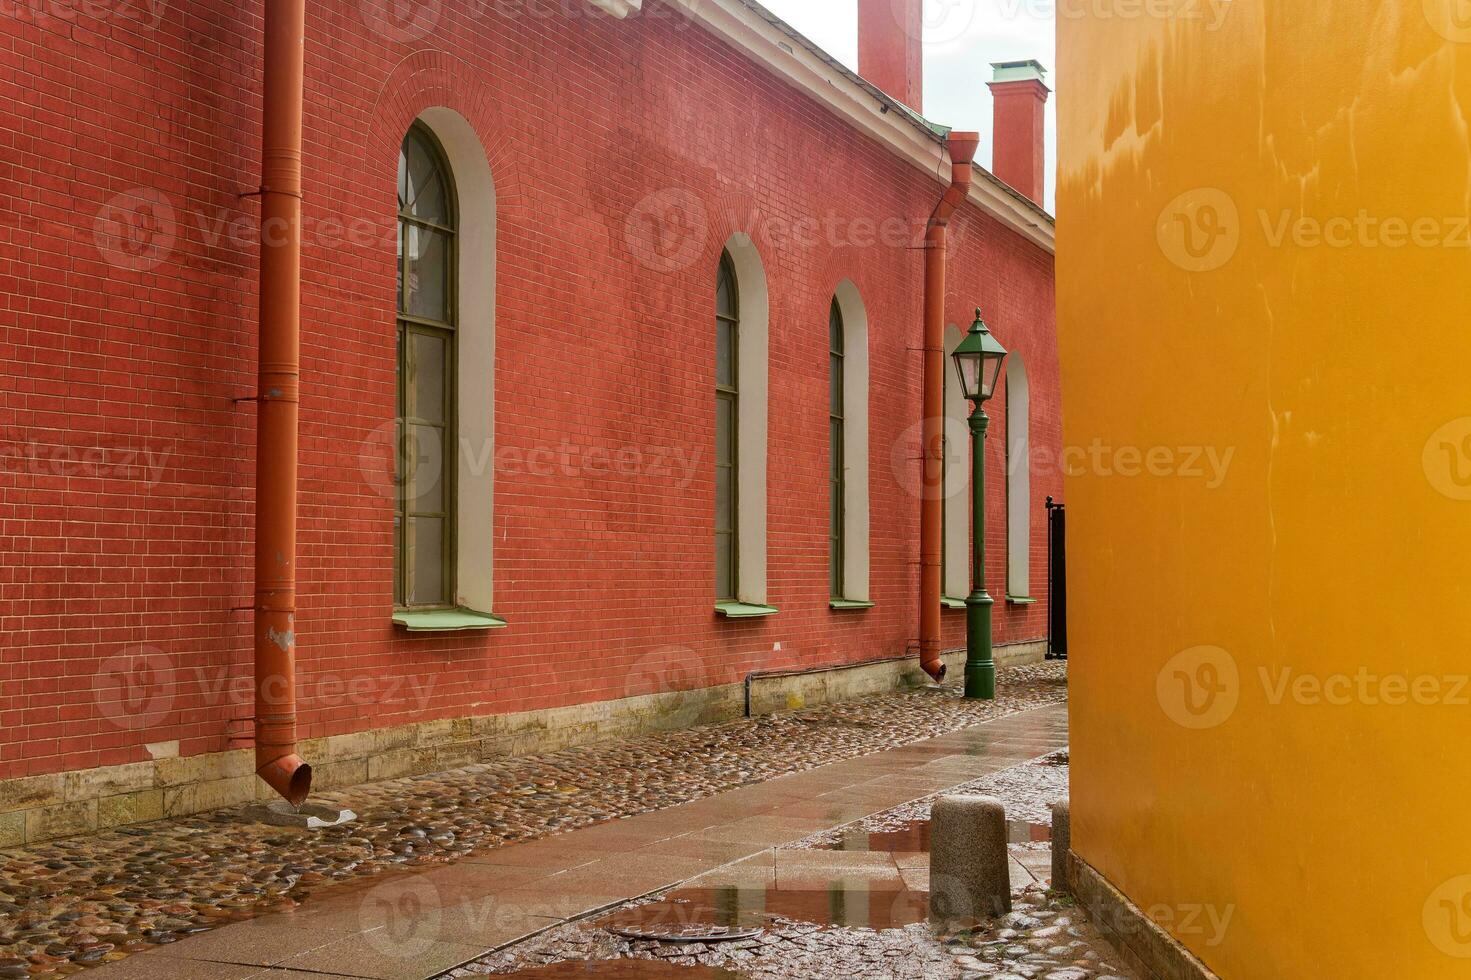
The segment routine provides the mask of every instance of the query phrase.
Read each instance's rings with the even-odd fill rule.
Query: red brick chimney
[[[922,113],[922,78],[923,0],[858,0],[859,74],[886,94],[918,113]]]
[[[994,98],[993,174],[1038,205],[1042,205],[1045,186],[1045,105],[1050,91],[1043,81],[1046,71],[1037,60],[993,63],[994,75],[989,85]]]

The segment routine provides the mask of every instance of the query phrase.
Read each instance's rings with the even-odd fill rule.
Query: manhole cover
[[[679,925],[639,927],[610,927],[607,931],[623,939],[655,941],[663,943],[681,944],[732,941],[753,938],[761,934],[762,930],[715,926],[696,923]]]

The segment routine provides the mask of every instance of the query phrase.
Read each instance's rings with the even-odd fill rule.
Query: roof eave
[[[899,103],[829,55],[755,0],[668,0],[694,22],[743,51],[785,81],[827,106],[830,110],[942,184],[948,181],[948,167],[943,165],[946,128],[937,126]],[[969,201],[1048,252],[1055,251],[1054,219],[1041,207],[978,165]]]

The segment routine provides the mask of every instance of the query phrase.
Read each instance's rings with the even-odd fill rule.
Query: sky
[[[992,98],[985,84],[991,79],[991,62],[1036,59],[1048,69],[1048,86],[1056,90],[1054,13],[1056,0],[924,0],[926,26],[925,47],[924,114],[929,120],[958,129],[980,131],[983,140],[977,161],[988,165],[991,158]],[[850,68],[857,70],[857,0],[762,0],[763,4]],[[1047,210],[1054,211],[1056,144],[1055,94],[1047,104]]]

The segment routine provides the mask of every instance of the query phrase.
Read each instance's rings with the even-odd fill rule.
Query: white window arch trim
[[[870,558],[869,415],[870,390],[869,379],[869,318],[861,294],[852,280],[845,280],[836,287],[835,296],[842,317],[844,354],[843,383],[844,494],[843,553],[843,587],[847,606],[866,605],[871,603]]]
[[[473,127],[461,114],[450,108],[436,107],[425,110],[416,120],[432,132],[440,144],[457,188],[459,207],[457,299],[457,406],[458,443],[454,453],[447,453],[447,465],[456,466],[456,604],[462,610],[482,614],[480,618],[422,622],[408,616],[408,629],[481,628],[505,624],[491,615],[494,597],[493,565],[494,535],[493,531],[495,434],[494,403],[496,305],[496,193],[487,154]]]
[[[1007,594],[1010,599],[1030,599],[1031,499],[1030,466],[1030,409],[1029,382],[1023,359],[1013,352],[1006,361],[1006,480],[1007,502]]]

